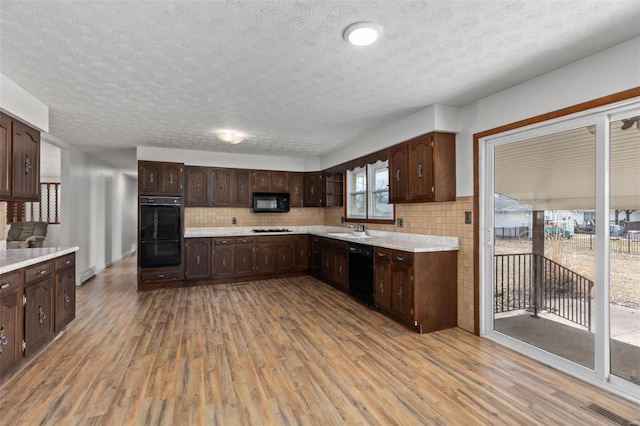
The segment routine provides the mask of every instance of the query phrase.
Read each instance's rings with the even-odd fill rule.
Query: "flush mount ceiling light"
[[[344,30],[343,35],[344,40],[356,46],[366,46],[375,42],[382,34],[382,28],[378,25],[370,22],[366,22],[357,22],[350,25]]]
[[[224,143],[231,144],[235,144],[239,143],[244,140],[245,135],[240,132],[232,130],[218,130],[216,134],[217,139]]]

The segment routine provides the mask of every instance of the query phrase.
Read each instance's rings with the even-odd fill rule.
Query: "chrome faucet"
[[[364,224],[358,224],[355,229],[355,231],[359,232],[363,232],[365,231],[365,227]]]

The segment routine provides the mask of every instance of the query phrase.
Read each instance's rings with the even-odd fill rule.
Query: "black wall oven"
[[[140,197],[140,267],[145,268],[171,266],[181,265],[182,226],[181,221],[181,197]]]

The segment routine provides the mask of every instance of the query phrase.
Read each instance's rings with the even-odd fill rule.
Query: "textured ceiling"
[[[400,1],[358,2],[308,1],[90,2],[0,1],[0,71],[50,107],[50,133],[62,141],[108,158],[126,159],[136,145],[299,157],[320,156],[354,139],[433,103],[460,106],[639,35],[640,2],[546,1]],[[360,20],[375,21],[385,29],[381,41],[366,49],[345,44],[340,35],[347,25]],[[220,128],[234,128],[249,134],[244,143],[231,146],[217,142],[210,131]]]

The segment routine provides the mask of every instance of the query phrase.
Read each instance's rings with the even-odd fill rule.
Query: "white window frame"
[[[373,210],[373,201],[377,193],[389,192],[389,186],[385,189],[375,189],[375,171],[385,168],[389,169],[388,160],[372,163],[346,171],[346,218],[358,220],[374,220],[393,221],[395,217],[395,206],[390,203],[392,210],[390,216],[376,216],[372,214]],[[358,215],[352,214],[352,199],[354,194],[365,194],[365,211],[364,215]],[[353,185],[353,175],[365,172],[365,191],[356,191]]]

